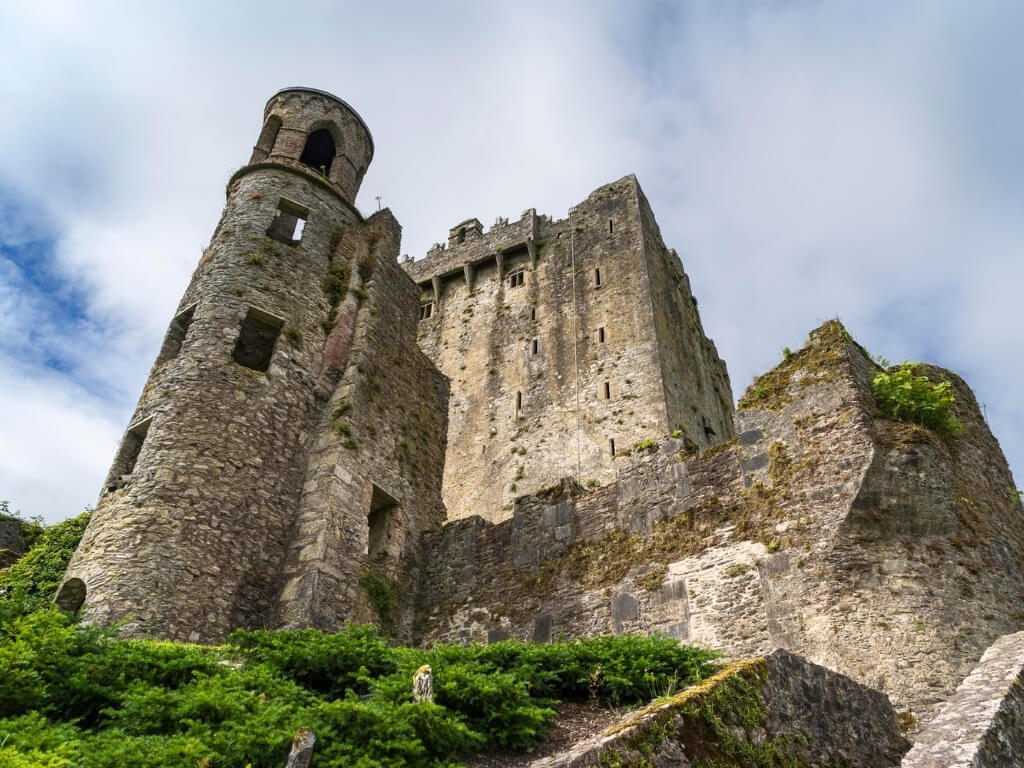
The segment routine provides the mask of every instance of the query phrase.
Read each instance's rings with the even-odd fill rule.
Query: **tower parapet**
[[[271,161],[305,173],[317,175],[332,185],[348,203],[353,204],[374,152],[372,135],[365,123],[355,110],[344,101],[324,91],[306,88],[288,88],[280,91],[268,101],[264,111],[264,124],[247,167],[242,169],[235,178],[250,168]]]

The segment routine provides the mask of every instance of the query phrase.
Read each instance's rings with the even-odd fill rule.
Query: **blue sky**
[[[25,512],[59,520],[92,503],[186,281],[219,218],[227,176],[249,158],[267,97],[283,86],[306,85],[334,92],[356,107],[374,132],[377,151],[357,204],[369,212],[379,194],[404,225],[403,250],[418,257],[453,224],[474,215],[486,224],[531,207],[560,218],[595,187],[634,171],[651,201],[667,244],[679,251],[701,304],[703,321],[729,366],[735,396],[822,321],[838,315],[864,346],[895,361],[916,358],[950,367],[971,384],[1019,479],[1024,465],[1024,341],[1019,305],[1024,276],[1024,99],[1020,99],[1024,5],[1009,2],[569,3],[205,3],[13,2],[0,6],[0,93],[7,108],[0,135],[0,495]]]

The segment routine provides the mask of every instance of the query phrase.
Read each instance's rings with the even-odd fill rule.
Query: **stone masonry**
[[[951,698],[943,704],[932,721],[918,735],[914,746],[902,763],[903,768],[999,768],[1024,765],[1024,631],[1001,638],[986,651],[977,667],[967,676]]]
[[[706,681],[630,715],[603,734],[579,743],[560,755],[534,761],[530,768],[584,768],[588,766],[632,766],[783,765],[799,768],[840,765],[861,768],[897,767],[910,744],[899,732],[894,709],[884,695],[836,673],[779,649],[767,656],[733,664]]]
[[[450,520],[476,515],[495,522],[510,517],[514,498],[544,488],[569,475],[603,486],[615,478],[615,453],[675,430],[704,449],[732,436],[732,396],[726,368],[702,328],[696,302],[677,254],[665,247],[653,215],[634,175],[596,189],[564,219],[554,221],[529,209],[515,223],[500,219],[486,234],[475,218],[453,227],[446,247],[436,244],[424,259],[403,264],[422,289],[420,344],[452,384],[443,497]]]
[[[131,618],[124,631],[202,642],[220,641],[232,628],[303,624],[334,628],[348,618],[375,618],[358,580],[368,570],[413,591],[419,535],[445,519],[440,495],[448,385],[415,345],[417,289],[397,264],[400,228],[388,210],[364,220],[352,203],[374,149],[368,129],[349,106],[327,93],[289,88],[268,101],[262,131],[249,163],[230,178],[224,212],[173,319],[92,518],[56,600],[105,623]]]
[[[810,343],[753,386],[763,394],[754,407],[747,394],[737,415],[737,439],[697,454],[680,438],[665,437],[650,447],[617,457],[617,482],[591,490],[567,483],[516,500],[512,518],[494,525],[476,517],[453,522],[428,538],[416,637],[421,641],[486,642],[509,637],[537,640],[614,633],[659,632],[743,659],[783,647],[889,694],[899,708],[924,716],[951,692],[994,638],[1024,625],[1024,513],[1011,493],[1012,477],[970,391],[954,374],[931,369],[931,375],[953,380],[964,434],[947,443],[921,428],[882,418],[874,405],[869,379],[877,368],[835,321],[812,333]]]
[[[291,87],[270,98],[250,161],[229,179],[225,209],[173,318],[108,475],[92,519],[56,596],[57,605],[133,634],[215,643],[236,627],[341,627],[346,621],[377,622],[405,642],[535,640],[613,633],[659,633],[717,649],[736,660],[787,649],[889,695],[906,722],[926,722],[996,638],[1024,629],[1024,511],[1006,462],[966,383],[948,371],[920,365],[919,374],[952,383],[963,434],[949,439],[881,415],[870,382],[879,369],[836,321],[813,331],[809,343],[756,381],[734,409],[727,371],[703,329],[688,279],[675,252],[665,247],[650,207],[633,175],[602,186],[558,221],[528,210],[516,221],[499,220],[487,233],[475,218],[459,224],[419,262],[398,261],[402,228],[388,209],[364,217],[353,204],[374,149],[368,128],[349,105],[325,92]]]

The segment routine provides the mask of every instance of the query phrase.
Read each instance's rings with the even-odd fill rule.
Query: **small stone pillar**
[[[413,696],[414,702],[420,702],[424,701],[433,702],[433,680],[431,667],[428,665],[422,665],[416,672],[413,677]]]
[[[312,759],[314,746],[316,739],[312,731],[306,727],[302,727],[297,732],[294,737],[291,750],[285,768],[309,768]]]

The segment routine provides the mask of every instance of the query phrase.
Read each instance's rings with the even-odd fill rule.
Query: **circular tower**
[[[290,88],[276,93],[266,105],[262,129],[249,163],[230,178],[223,214],[177,309],[109,473],[93,516],[57,595],[57,604],[70,611],[84,606],[89,617],[104,623],[128,619],[124,631],[201,642],[220,641],[231,628],[261,626],[273,603],[277,578],[300,496],[314,421],[321,406],[315,389],[332,307],[325,289],[335,249],[346,226],[362,220],[353,203],[373,153],[372,137],[361,117],[342,100],[318,89]]]

